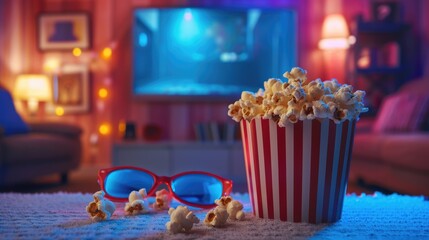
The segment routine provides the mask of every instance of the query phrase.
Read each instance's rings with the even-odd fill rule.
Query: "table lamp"
[[[352,43],[353,44],[355,40],[354,36],[350,36],[347,24],[345,19],[343,15],[339,14],[331,14],[325,17],[322,27],[322,31],[321,38],[318,45],[319,49],[323,50],[323,57],[325,64],[326,74],[326,78],[331,78],[335,77],[340,83],[344,83],[349,82],[348,75],[347,73],[349,64],[348,62],[350,59],[348,49]]]
[[[323,23],[322,30],[322,37],[319,43],[319,48],[323,50],[332,49],[345,49],[349,48],[349,33],[347,25],[344,17],[340,14],[331,14],[326,17]]]
[[[45,75],[37,74],[24,74],[17,77],[14,90],[14,95],[16,99],[27,101],[28,109],[31,115],[35,115],[38,111],[39,106],[39,102],[46,101],[52,101],[52,91],[50,82],[49,78]]]

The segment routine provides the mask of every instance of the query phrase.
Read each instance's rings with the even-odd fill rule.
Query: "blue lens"
[[[218,199],[222,196],[222,192],[223,188],[222,183],[219,179],[208,175],[202,174],[187,174],[179,177],[173,180],[171,184],[172,191],[181,199],[188,202],[193,203],[205,205],[209,205],[214,204],[216,199]]]
[[[149,174],[143,171],[136,170],[130,169],[120,169],[122,170],[117,170],[110,173],[106,178],[104,183],[105,189],[108,194],[113,197],[122,198],[128,198],[130,192],[134,190],[137,191],[141,189],[141,188],[145,188],[147,192],[153,187],[155,179]]]

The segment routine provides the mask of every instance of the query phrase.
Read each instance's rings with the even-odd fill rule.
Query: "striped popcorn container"
[[[341,217],[343,202],[346,189],[356,120],[336,124],[330,119],[303,120],[294,124],[288,123],[286,127],[280,127],[272,120],[257,118],[249,122],[244,120],[240,122],[241,127],[247,177],[248,189],[253,209],[255,215],[261,218],[276,219],[293,222],[326,223],[338,221]]]

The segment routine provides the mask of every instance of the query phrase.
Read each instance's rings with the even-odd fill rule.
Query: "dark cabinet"
[[[403,83],[409,79],[410,70],[413,63],[410,52],[411,42],[410,25],[399,22],[390,22],[364,21],[362,17],[358,17],[352,30],[356,39],[356,43],[352,47],[353,62],[354,84],[357,88],[366,90],[367,94],[366,102],[370,109],[369,114],[376,114],[382,100],[385,96],[397,90]]]

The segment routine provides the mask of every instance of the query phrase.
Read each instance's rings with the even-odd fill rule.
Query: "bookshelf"
[[[226,142],[241,141],[241,134],[240,129],[238,124],[234,122],[233,123],[213,122],[201,122],[194,125],[194,130],[196,137],[196,141],[207,142],[215,142],[213,143]]]
[[[411,43],[410,25],[402,22],[364,21],[362,16],[358,16],[355,23],[353,31],[356,38],[356,42],[352,50],[353,53],[354,85],[367,92],[367,103],[370,109],[369,115],[375,115],[380,106],[382,100],[385,96],[394,92],[409,78],[412,61],[410,61]]]

